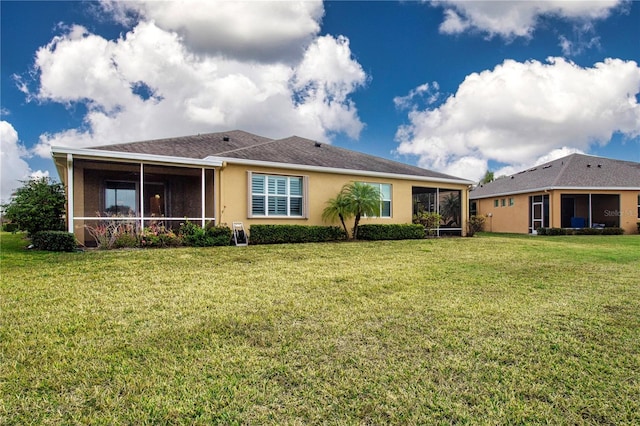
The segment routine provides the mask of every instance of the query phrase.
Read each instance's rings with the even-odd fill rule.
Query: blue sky
[[[2,176],[0,198],[5,201],[14,188],[31,175],[57,175],[49,154],[51,144],[80,147],[237,129],[275,138],[297,135],[475,180],[488,169],[504,175],[575,151],[640,162],[640,1],[562,1],[485,2],[473,1],[283,2],[152,2],[0,1],[1,6],[1,108]]]

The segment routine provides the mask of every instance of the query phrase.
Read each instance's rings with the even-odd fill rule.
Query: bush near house
[[[364,225],[360,225],[359,234],[358,232],[359,239],[366,240],[393,240],[416,239],[421,239],[425,237],[425,227],[419,224],[368,224]]]
[[[483,232],[484,226],[486,220],[484,216],[471,215],[469,219],[468,226],[467,237],[473,237],[476,232]]]
[[[61,252],[70,252],[75,250],[77,246],[75,236],[71,233],[63,231],[39,231],[32,236],[31,239],[33,245],[36,249],[48,251]]]
[[[624,229],[617,227],[610,227],[608,228],[581,228],[577,229],[569,228],[538,228],[537,231],[538,235],[554,236],[563,235],[620,235],[624,234]]]
[[[251,225],[249,235],[249,243],[254,245],[263,244],[300,243],[317,242],[324,242],[342,240],[346,238],[345,232],[342,228],[335,226],[315,226],[293,225]]]

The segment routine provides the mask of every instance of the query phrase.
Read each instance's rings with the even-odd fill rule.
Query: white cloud
[[[139,1],[133,2],[103,1],[101,5],[123,23],[131,23],[132,15],[149,22],[153,22],[161,29],[179,34],[184,40],[186,46],[193,51],[246,60],[271,62],[299,58],[303,53],[305,48],[320,31],[320,21],[324,14],[323,4],[321,0],[297,1],[260,1],[242,2],[223,0],[188,0],[180,2],[164,1]]]
[[[430,83],[425,83],[411,90],[408,95],[394,97],[393,101],[397,109],[403,109],[416,108],[416,100],[422,100],[426,97],[425,101],[427,105],[431,105],[437,101],[440,95],[439,90],[439,84],[435,82]]]
[[[2,120],[0,123],[0,203],[4,204],[10,200],[12,193],[22,185],[21,181],[28,180],[33,173],[30,168],[25,158],[28,158],[28,151],[20,144],[17,132],[9,122]],[[46,173],[39,172],[40,174],[47,175]]]
[[[353,92],[366,83],[367,77],[359,63],[353,59],[347,38],[340,36],[310,37],[297,61],[290,63],[280,60],[265,62],[263,57],[248,61],[239,50],[227,49],[224,54],[194,52],[178,33],[162,28],[154,22],[143,20],[116,40],[108,40],[80,26],[72,26],[37,51],[34,67],[36,79],[36,90],[26,89],[27,97],[70,105],[81,103],[87,108],[82,127],[42,135],[34,152],[48,158],[51,144],[80,147],[225,130],[237,128],[272,137],[282,137],[297,134],[328,142],[335,133],[343,133],[357,139],[363,126],[357,114],[357,109],[349,97]],[[281,21],[291,9],[308,19],[319,19],[317,7],[305,4],[284,6],[277,2],[276,13]],[[242,6],[249,15],[264,9],[262,5],[243,2],[232,5],[235,12]],[[313,35],[316,30],[303,23],[307,30],[295,32],[288,39],[302,46],[302,33]],[[184,12],[184,26],[196,18],[194,14]],[[155,5],[148,6],[141,14],[146,16]],[[276,45],[289,46],[286,40]],[[261,31],[268,31],[269,25],[265,24]],[[231,7],[224,1],[219,7]],[[203,13],[213,13],[206,6]],[[258,39],[246,41],[248,46]],[[163,3],[168,9],[175,6]]]
[[[446,171],[470,156],[485,161],[494,161],[514,167],[532,164],[539,157],[560,148],[586,151],[594,143],[607,144],[616,131],[630,138],[640,137],[640,106],[636,98],[640,91],[640,69],[634,61],[608,59],[589,68],[583,68],[561,58],[549,58],[547,63],[532,61],[521,63],[508,59],[493,69],[469,75],[458,88],[457,92],[438,107],[432,109],[414,110],[409,113],[409,124],[401,126],[397,131],[398,153],[417,155],[421,166]],[[481,178],[486,169],[470,167],[457,175],[475,180]]]
[[[551,16],[574,21],[589,21],[607,18],[613,10],[624,4],[626,0],[573,1],[559,0],[503,1],[438,0],[430,2],[436,6],[444,7],[444,19],[440,27],[440,31],[447,34],[456,34],[468,31],[477,31],[486,34],[489,38],[499,36],[509,40],[518,37],[531,37],[541,16]]]

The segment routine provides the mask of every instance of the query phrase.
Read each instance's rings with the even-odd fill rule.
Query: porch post
[[[205,174],[205,169],[203,166],[201,169],[201,226],[204,230],[205,226],[205,211],[206,213],[205,206],[205,197],[206,193],[205,188],[206,183]]]
[[[139,206],[140,218],[140,231],[142,232],[144,229],[144,163],[140,163],[140,202]]]
[[[67,156],[67,217],[68,233],[74,233],[74,190],[73,181],[74,177],[73,164],[73,155],[69,153]]]
[[[589,208],[589,228],[591,228],[593,227],[592,218],[592,194],[590,193],[588,194]]]
[[[440,204],[439,187],[436,187],[436,213],[439,214],[440,214]],[[438,223],[437,228],[437,235],[439,238],[440,234],[440,223]]]

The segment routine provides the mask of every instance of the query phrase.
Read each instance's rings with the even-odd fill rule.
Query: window
[[[297,217],[303,217],[303,177],[297,177],[255,174],[251,174],[251,202],[250,211],[252,216]]]
[[[496,199],[494,201],[494,207],[499,207],[499,201],[500,200]]]
[[[504,207],[506,206],[506,199],[502,198],[504,199],[501,199],[501,206]]]
[[[515,202],[513,197],[510,197],[509,200],[509,206],[514,206]]]
[[[136,214],[137,210],[137,205],[136,182],[108,181],[105,184],[105,212],[110,215],[117,216],[131,216]]]
[[[640,218],[640,194],[638,194],[638,208],[637,217]]]
[[[366,184],[374,187],[379,190],[381,195],[380,210],[379,208],[380,213],[378,217],[388,218],[392,217],[391,214],[391,184],[376,183],[372,183],[366,182]]]

